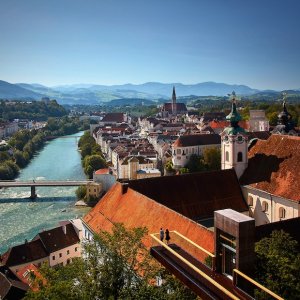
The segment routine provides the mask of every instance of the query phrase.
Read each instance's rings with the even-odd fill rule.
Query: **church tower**
[[[176,97],[175,86],[173,86],[172,99],[172,114],[176,116],[177,114],[177,110]]]
[[[221,134],[221,169],[227,169],[234,168],[239,179],[248,165],[248,138],[246,133],[244,129],[239,126],[238,122],[243,119],[237,111],[236,106],[236,95],[233,91],[231,97],[232,105],[231,111],[227,117],[226,115],[226,120],[230,122],[230,126],[226,127]]]
[[[273,134],[290,135],[298,135],[294,127],[295,125],[293,120],[292,119],[292,115],[287,111],[286,102],[286,94],[283,94],[283,110],[278,116],[278,120],[277,127],[276,125],[272,132]]]

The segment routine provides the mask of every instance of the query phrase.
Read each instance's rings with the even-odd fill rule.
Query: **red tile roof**
[[[115,122],[120,123],[124,122],[124,114],[122,113],[107,113],[101,121],[102,122]]]
[[[241,184],[245,185],[249,185],[257,189],[265,191],[273,194],[279,196],[299,202],[300,198],[300,137],[283,135],[272,135],[266,140],[258,140],[256,144],[250,149],[248,167],[245,171],[240,180]]]
[[[95,170],[95,175],[108,174],[109,174],[109,168],[102,168],[104,169],[100,169],[96,171]]]
[[[83,219],[86,224],[95,232],[102,230],[110,231],[114,222],[119,223],[124,223],[125,226],[131,228],[141,226],[147,227],[150,233],[155,233],[159,232],[160,227],[171,230],[176,230],[182,234],[189,238],[209,251],[214,251],[214,236],[212,232],[193,221],[140,193],[129,188],[126,193],[122,194],[122,184],[116,183],[87,215]],[[147,247],[151,246],[150,236],[143,241]]]
[[[176,109],[177,113],[182,112],[187,112],[187,109],[185,104],[183,103],[176,103]],[[172,113],[173,104],[171,103],[164,103],[163,108],[162,106],[162,111],[169,111],[167,112]]]
[[[28,265],[23,267],[16,272],[16,274],[20,281],[21,281],[29,286],[33,291],[37,291],[38,290],[38,286],[34,284],[33,286],[32,281],[30,275],[31,271],[34,275],[34,276],[46,283],[46,281],[41,274],[38,269],[34,264],[30,264]]]

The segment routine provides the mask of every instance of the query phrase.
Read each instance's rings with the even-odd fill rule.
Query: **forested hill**
[[[20,102],[16,101],[12,102],[6,101],[0,101],[0,119],[4,120],[23,119],[27,119],[37,121],[46,121],[50,117],[61,117],[67,115],[67,112],[65,108],[57,103],[56,100],[52,100],[48,102],[37,101],[27,102]]]

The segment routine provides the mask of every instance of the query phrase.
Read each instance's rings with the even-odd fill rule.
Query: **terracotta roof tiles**
[[[245,185],[249,185],[257,189],[265,191],[278,196],[300,202],[300,196],[300,137],[283,135],[272,135],[266,140],[258,140],[256,144],[250,149],[249,154],[248,168],[245,171],[240,180],[241,184]]]
[[[212,232],[193,221],[157,202],[140,193],[129,188],[126,193],[122,194],[122,184],[116,183],[98,203],[83,219],[86,224],[95,232],[102,230],[111,230],[113,223],[124,223],[125,226],[131,228],[141,226],[147,227],[150,233],[154,233],[159,232],[160,227],[171,230],[176,230],[200,245],[209,251],[214,251],[214,236]],[[151,246],[150,236],[143,241],[147,247]]]

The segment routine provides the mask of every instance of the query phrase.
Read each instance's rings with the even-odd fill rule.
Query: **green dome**
[[[242,120],[242,119],[241,115],[237,112],[236,107],[236,105],[234,101],[232,104],[232,108],[230,113],[226,116],[226,120],[231,122],[232,123],[236,123]]]
[[[237,135],[239,133],[245,133],[245,132],[244,128],[243,128],[239,126],[235,127],[228,127],[224,128],[224,131],[222,131],[228,135]]]

